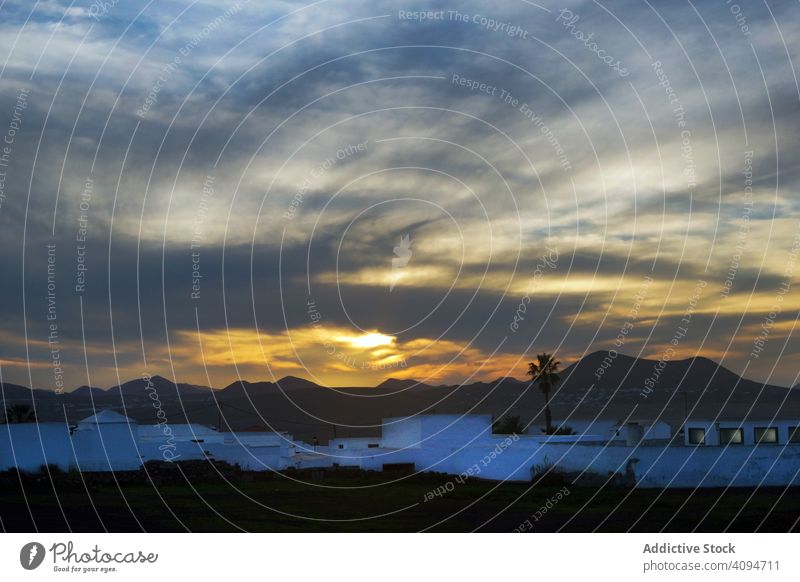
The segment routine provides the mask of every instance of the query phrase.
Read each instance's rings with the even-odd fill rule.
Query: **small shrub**
[[[538,486],[561,486],[567,483],[566,477],[561,471],[556,469],[553,465],[534,465],[531,469],[531,481]]]

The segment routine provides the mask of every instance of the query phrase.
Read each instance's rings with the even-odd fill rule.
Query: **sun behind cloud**
[[[394,336],[390,336],[376,331],[354,336],[347,336],[336,338],[352,345],[354,348],[372,348],[391,345],[395,343],[397,338]]]
[[[170,353],[175,364],[180,363],[180,376],[201,382],[204,369],[215,387],[223,387],[238,377],[269,380],[270,376],[299,375],[328,386],[374,386],[389,377],[411,378],[428,383],[457,383],[482,380],[509,375],[524,377],[524,364],[516,354],[496,354],[492,357],[484,351],[465,342],[441,339],[415,338],[405,341],[377,330],[363,332],[343,327],[306,326],[276,333],[262,332],[245,328],[204,330],[200,332],[179,331]]]

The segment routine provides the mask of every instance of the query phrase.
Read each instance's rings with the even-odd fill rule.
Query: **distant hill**
[[[376,386],[377,389],[394,390],[392,391],[427,388],[431,388],[430,385],[411,379],[403,379],[389,378]]]
[[[121,395],[125,397],[149,396],[149,393],[155,392],[159,397],[194,395],[208,393],[211,389],[207,387],[184,383],[175,383],[161,376],[156,375],[151,377],[149,381],[143,378],[128,381],[120,385],[109,388],[106,393],[110,395]]]
[[[424,413],[487,413],[498,417],[508,413],[542,422],[544,399],[538,387],[525,379],[503,378],[464,385],[434,386],[410,379],[389,378],[377,386],[329,389],[291,375],[274,382],[235,381],[219,391],[191,384],[175,383],[156,375],[151,380],[167,418],[176,423],[189,421],[242,429],[266,421],[301,438],[318,437],[321,441],[334,436],[378,434],[381,418]],[[656,361],[598,351],[563,369],[560,382],[552,393],[551,407],[554,417],[562,420],[600,418],[619,420],[627,418],[660,418],[673,424],[682,422],[687,412],[694,418],[800,418],[800,390],[758,383],[744,378],[708,359],[699,357],[660,364]],[[77,420],[93,413],[91,393],[95,408],[110,407],[142,422],[154,422],[153,402],[145,380],[135,379],[105,391],[86,386],[62,395],[5,383],[6,402],[36,402],[40,420],[60,420],[66,411],[69,418]]]
[[[221,398],[255,396],[308,389],[320,389],[322,387],[310,381],[301,378],[289,376],[280,379],[275,383],[266,381],[254,382],[245,381],[245,380],[236,381],[227,386],[216,394]]]
[[[4,399],[8,403],[31,403],[32,399],[41,400],[47,400],[55,398],[57,396],[54,391],[35,389],[31,390],[30,388],[18,385],[3,382],[0,386],[0,399]]]
[[[4,399],[9,402],[26,401],[30,401],[33,394],[39,393],[41,397],[44,396],[43,391],[37,390],[32,390],[26,387],[8,383],[0,384],[0,398]]]
[[[684,406],[694,417],[703,416],[716,417],[720,413],[726,416],[740,417],[746,414],[751,405],[758,414],[773,410],[780,416],[800,417],[800,410],[796,406],[800,393],[784,387],[763,384],[743,378],[712,360],[702,357],[666,362],[661,365],[657,360],[639,359],[622,354],[613,357],[606,351],[599,351],[588,355],[561,372],[562,381],[556,389],[555,405],[562,407],[579,406],[583,409],[621,408],[626,409],[636,405],[639,412],[649,415],[683,416]]]
[[[105,396],[105,392],[103,389],[84,385],[74,390],[69,394],[75,397],[97,397],[97,398]]]
[[[321,388],[321,386],[311,381],[302,378],[291,376],[287,376],[278,380],[275,384],[282,390],[291,390],[310,389]]]

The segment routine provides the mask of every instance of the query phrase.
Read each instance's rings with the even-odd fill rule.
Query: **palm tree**
[[[549,406],[550,394],[555,385],[560,381],[560,377],[557,372],[560,364],[551,354],[543,353],[536,356],[538,361],[529,363],[529,369],[528,373],[532,378],[532,382],[537,383],[545,398],[545,412],[546,434],[553,434],[552,417]]]
[[[31,423],[36,422],[36,413],[30,406],[22,404],[15,404],[6,408],[5,415],[5,419],[8,424],[19,423]]]

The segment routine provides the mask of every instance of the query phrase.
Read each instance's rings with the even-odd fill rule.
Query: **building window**
[[[701,428],[688,428],[688,440],[689,444],[694,445],[705,445],[705,429]]]
[[[191,442],[196,443],[204,443],[204,439],[192,439]]]
[[[778,444],[778,429],[775,427],[758,427],[753,430],[756,444]]]
[[[379,448],[379,444],[375,443],[371,443],[367,445],[369,449],[370,448]]]
[[[338,447],[340,449],[344,449],[344,444],[339,444]]]
[[[796,426],[794,427],[789,427],[788,431],[789,433],[789,443],[800,443],[800,426]]]
[[[721,445],[740,445],[744,443],[743,434],[743,429],[739,428],[720,428],[719,431]]]

